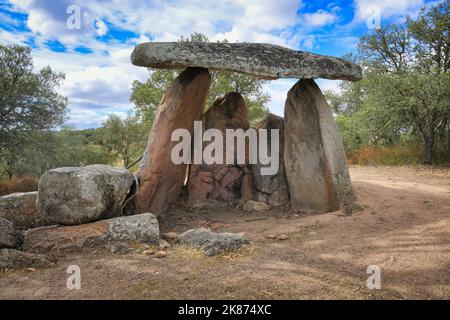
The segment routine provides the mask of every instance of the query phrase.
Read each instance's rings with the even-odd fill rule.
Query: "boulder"
[[[44,225],[44,221],[37,208],[36,204],[36,200],[38,192],[30,192],[26,193],[16,193],[0,197],[0,217],[13,222],[16,228],[21,230],[38,227]]]
[[[203,206],[207,201],[218,201],[228,203],[237,202],[241,200],[246,200],[253,199],[253,191],[251,171],[248,161],[248,146],[246,149],[245,160],[245,164],[237,164],[237,148],[235,143],[234,155],[236,164],[225,164],[226,156],[225,148],[226,144],[224,142],[223,164],[195,164],[190,166],[190,173],[188,183],[188,206],[195,207]],[[204,115],[202,119],[203,127],[203,131],[210,129],[216,129],[220,131],[225,139],[227,129],[239,129],[248,130],[250,127],[247,111],[243,97],[239,93],[231,92],[222,97],[218,98],[213,105]],[[204,147],[208,145],[211,142],[205,142]]]
[[[286,174],[289,188],[291,208],[295,211],[329,212],[336,211],[342,207],[346,210],[352,206],[355,200],[346,162],[342,141],[332,112],[319,88],[313,80],[300,80],[289,92],[285,106],[285,139],[284,158]]]
[[[37,202],[38,207],[43,217],[49,224],[74,225],[81,224],[98,220],[120,216],[122,215],[122,207],[127,197],[134,182],[134,177],[128,170],[103,165],[93,165],[84,167],[74,167],[60,168],[48,171],[40,178]]]
[[[138,215],[115,218],[77,226],[59,226],[43,227],[29,230],[25,233],[23,247],[24,251],[36,253],[44,253],[52,251],[56,253],[61,252],[80,251],[86,248],[99,246],[102,247],[118,242],[135,242],[158,245],[160,238],[158,221],[154,215],[150,213],[145,213]]]
[[[136,199],[136,207],[138,212],[151,212],[159,214],[167,210],[177,200],[184,185],[187,164],[174,164],[171,157],[173,147],[177,145],[178,141],[171,141],[172,132],[177,129],[187,129],[192,137],[194,126],[194,121],[200,120],[207,99],[211,78],[208,70],[200,68],[188,68],[180,74],[166,92],[157,111],[146,149],[137,174],[139,181],[139,188]]]
[[[195,228],[187,231],[179,236],[177,242],[181,244],[194,247],[194,248],[203,250],[207,256],[214,256],[223,253],[238,250],[243,245],[251,243],[243,235],[230,233],[215,233],[208,229],[202,228]]]
[[[320,78],[356,81],[362,79],[362,71],[360,67],[344,59],[319,55],[301,51],[296,51],[276,45],[257,43],[218,43],[196,42],[152,42],[138,45],[133,52],[131,59],[134,65],[145,67],[172,69],[179,69],[187,67],[200,67],[215,70],[221,70],[238,72],[248,74],[267,79],[289,78],[306,79]]]
[[[13,223],[8,220],[1,218],[0,219],[0,248],[12,248],[16,247],[17,243],[17,234]]]
[[[260,170],[264,167],[258,160],[258,163],[251,166],[255,191],[255,198],[257,201],[264,202],[276,207],[285,206],[289,206],[289,190],[287,182],[284,164],[284,119],[273,114],[269,114],[266,118],[257,125],[256,124],[256,129],[264,129],[268,130],[268,143],[267,150],[270,151],[271,141],[271,137],[270,130],[275,129],[279,129],[279,169],[277,174],[273,175],[262,175]]]
[[[13,269],[36,268],[45,268],[52,267],[57,265],[57,261],[54,257],[40,254],[29,253],[12,249],[0,249],[0,269]]]

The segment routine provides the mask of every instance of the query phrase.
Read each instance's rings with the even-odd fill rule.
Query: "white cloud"
[[[16,44],[26,40],[26,36],[24,34],[9,32],[5,30],[0,28],[0,42],[4,43],[5,44]]]
[[[268,93],[272,100],[268,103],[268,107],[270,112],[280,116],[284,116],[284,107],[288,92],[295,84],[299,80],[293,79],[278,79],[280,80],[270,81],[264,85],[264,91]]]
[[[78,127],[76,128],[81,128],[85,129],[90,128],[94,128],[100,126],[102,122],[106,120],[107,116],[103,116],[99,114],[93,110],[86,108],[72,108],[71,110],[70,119],[67,123]]]
[[[418,11],[422,7],[425,5],[423,0],[360,0],[355,0],[355,8],[356,6],[355,19],[358,21],[362,21],[370,18],[373,12],[370,8],[374,6],[380,8],[381,18],[382,20],[388,18],[401,15],[404,15],[414,11]]]
[[[309,27],[319,27],[330,24],[334,23],[337,19],[336,13],[332,12],[327,12],[323,10],[318,10],[317,12],[313,13],[307,13],[302,15],[302,19],[305,24]]]
[[[106,24],[101,20],[96,20],[95,23],[96,31],[97,35],[102,36],[106,35],[108,32],[108,28]]]
[[[32,36],[38,48],[32,50],[36,68],[50,65],[54,70],[66,73],[66,80],[61,89],[61,93],[69,97],[71,112],[71,123],[83,128],[99,126],[109,112],[123,116],[132,106],[129,101],[132,80],[146,81],[148,74],[148,70],[131,65],[130,54],[135,44],[152,40],[159,41],[175,41],[182,36],[187,37],[194,32],[203,32],[213,41],[227,39],[232,42],[236,41],[263,42],[281,45],[297,49],[310,50],[314,48],[318,39],[313,29],[334,23],[338,20],[337,13],[339,8],[331,6],[313,13],[299,14],[304,5],[301,0],[229,0],[209,2],[202,0],[180,0],[172,1],[152,0],[132,1],[112,0],[107,2],[103,0],[84,1],[80,0],[16,0],[14,8],[28,14],[27,25],[31,32],[17,35],[0,29],[0,40],[7,42],[21,42]],[[269,108],[273,113],[283,115],[284,105],[287,93],[297,80],[293,79],[283,79],[270,82],[263,87],[272,97]],[[81,30],[69,30],[66,23],[68,18],[67,9],[68,5],[77,5],[82,12]],[[99,41],[97,37],[112,34],[114,30],[124,30],[136,33],[136,39]],[[54,52],[44,44],[49,40],[59,40],[66,48],[67,52]],[[91,49],[92,53],[80,54],[72,50],[82,46]],[[365,0],[355,0],[361,3]]]

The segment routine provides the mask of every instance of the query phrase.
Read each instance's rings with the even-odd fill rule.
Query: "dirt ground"
[[[116,255],[104,251],[64,256],[57,267],[32,271],[0,272],[0,299],[259,299],[450,299],[450,169],[366,167],[351,167],[351,175],[362,210],[347,218],[339,212],[321,215],[290,214],[286,212],[248,213],[230,209],[191,211],[179,210],[160,220],[162,232],[172,231],[181,232],[193,227],[206,226],[219,231],[244,232],[254,244],[237,254],[208,258],[194,251],[175,245],[168,249],[166,257],[161,259],[140,254]],[[81,268],[81,290],[66,289],[67,267],[74,264]],[[368,277],[367,270],[369,264],[381,267],[381,290],[368,290],[366,282]],[[270,239],[266,236],[288,234],[288,240]]]

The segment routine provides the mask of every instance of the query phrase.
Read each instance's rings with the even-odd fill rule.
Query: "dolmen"
[[[346,162],[342,140],[332,112],[323,94],[314,80],[318,78],[357,81],[362,78],[362,69],[357,65],[344,59],[293,50],[276,45],[251,43],[157,42],[138,44],[130,58],[135,66],[165,69],[184,69],[167,90],[158,107],[145,152],[137,175],[139,186],[135,200],[137,212],[151,212],[157,215],[165,212],[180,199],[183,190],[187,190],[187,203],[193,206],[210,201],[233,203],[252,200],[265,202],[272,206],[288,206],[292,211],[324,213],[341,209],[350,214],[354,207],[355,199]],[[261,163],[250,163],[248,149],[244,153],[245,162],[235,164],[186,162],[182,164],[172,162],[172,152],[179,142],[172,138],[173,131],[181,129],[195,137],[196,122],[201,122],[201,131],[214,128],[221,132],[231,129],[247,130],[250,126],[244,99],[238,92],[224,93],[208,111],[204,112],[211,81],[211,71],[226,71],[242,73],[264,79],[295,78],[300,80],[288,91],[285,107],[284,118],[270,115],[259,124],[257,128],[278,129],[281,134],[268,140],[277,138],[281,145],[278,149],[280,165],[277,172],[271,175],[261,175]],[[267,147],[271,148],[270,140]]]

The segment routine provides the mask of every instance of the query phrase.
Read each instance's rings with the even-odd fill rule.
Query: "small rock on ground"
[[[219,254],[225,252],[233,251],[239,249],[243,245],[251,242],[242,235],[230,233],[215,233],[208,229],[204,228],[195,228],[187,231],[178,237],[178,242],[182,244],[192,246],[195,248],[203,250],[207,256],[214,256]]]
[[[163,234],[162,233],[161,237],[166,240],[169,241],[174,241],[178,238],[178,234],[174,232],[168,232]]]
[[[261,212],[266,211],[270,209],[270,206],[264,202],[259,202],[251,200],[244,203],[243,208],[243,210],[249,212],[256,211]]]
[[[167,256],[167,253],[164,251],[160,251],[156,253],[155,256],[157,258],[163,258]]]
[[[162,250],[166,249],[171,247],[170,243],[162,239],[161,239],[159,243],[159,248]]]
[[[0,249],[0,269],[14,269],[37,268],[45,268],[54,266],[57,264],[57,260],[51,256],[39,254],[34,254],[20,251],[12,249]]]

